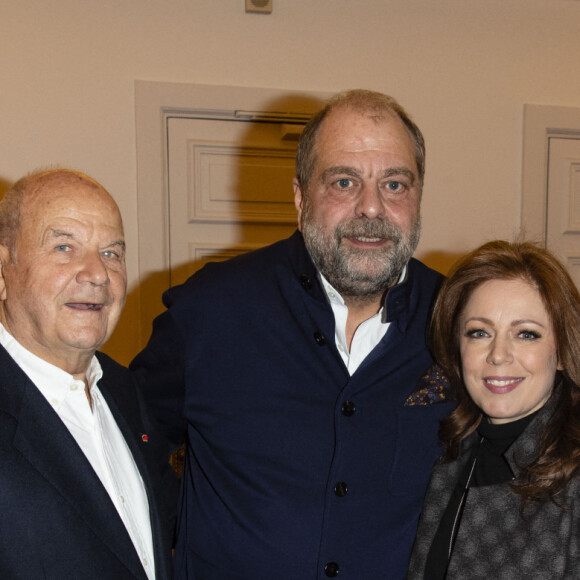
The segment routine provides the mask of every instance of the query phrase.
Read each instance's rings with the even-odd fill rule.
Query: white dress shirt
[[[93,357],[86,375],[92,400],[92,409],[86,395],[84,382],[76,379],[68,373],[36,356],[23,347],[0,323],[0,343],[40,391],[71,433],[93,468],[109,495],[127,530],[149,579],[155,580],[155,566],[148,500],[141,476],[125,440],[97,384],[103,373],[97,358]]]
[[[377,345],[385,335],[390,325],[385,319],[384,312],[384,304],[376,314],[359,325],[352,338],[351,346],[349,350],[346,338],[346,326],[348,314],[348,308],[339,292],[335,290],[325,277],[319,273],[323,288],[329,301],[335,318],[335,340],[337,348],[351,376],[370,353]],[[398,282],[404,280],[406,273],[406,266],[402,272]]]

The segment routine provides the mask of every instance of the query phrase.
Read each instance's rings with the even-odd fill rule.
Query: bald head
[[[92,192],[97,193],[97,197],[106,203],[115,207],[118,213],[117,206],[110,194],[94,179],[83,173],[69,169],[55,169],[50,170],[34,172],[18,180],[6,193],[0,204],[0,244],[13,249],[18,231],[21,225],[23,211],[38,202],[46,201],[47,196],[51,196],[51,192],[60,191],[64,189],[75,192],[75,196],[86,196]]]

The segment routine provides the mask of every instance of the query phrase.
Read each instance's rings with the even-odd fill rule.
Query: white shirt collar
[[[340,294],[330,283],[319,270],[318,274],[322,284],[323,289],[330,303],[333,304],[344,306],[345,304],[343,297]],[[407,271],[407,265],[405,265],[397,282],[399,284],[404,281]],[[384,308],[384,304],[378,312],[382,312]]]
[[[348,314],[348,308],[339,292],[335,289],[319,271],[319,276],[325,293],[328,299],[333,312],[335,323],[335,344],[348,371],[352,375],[385,335],[390,325],[386,321],[384,303],[378,312],[359,326],[354,334],[349,352],[346,337],[346,325]],[[406,275],[407,267],[405,266],[397,283],[402,282]]]
[[[6,330],[0,322],[0,343],[50,403],[54,406],[54,401],[63,401],[65,393],[69,391],[71,384],[75,382],[79,383],[78,387],[84,389],[84,384],[69,373],[37,356],[24,347]],[[94,387],[103,375],[101,367],[97,357],[93,356],[86,374],[86,378],[90,390]]]

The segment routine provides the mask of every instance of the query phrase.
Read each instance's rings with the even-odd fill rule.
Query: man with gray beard
[[[355,90],[336,95],[307,125],[298,144],[294,190],[299,229],[291,238],[226,262],[208,265],[182,285],[163,294],[168,310],[155,320],[152,340],[131,366],[171,440],[177,445],[187,441],[176,551],[176,577],[191,580],[298,580],[333,578],[367,580],[404,578],[430,469],[437,456],[438,420],[451,410],[444,378],[434,365],[425,342],[432,304],[442,277],[412,258],[420,234],[420,205],[425,165],[424,141],[419,129],[395,100],[378,92]]]

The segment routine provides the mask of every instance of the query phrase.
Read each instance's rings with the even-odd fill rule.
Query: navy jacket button
[[[339,571],[339,567],[337,563],[331,562],[330,562],[325,565],[324,571],[326,576],[329,577],[334,577],[338,576]]]
[[[326,337],[319,331],[315,331],[314,336],[315,340],[319,346],[323,346],[326,345]]]
[[[337,482],[334,488],[334,492],[337,496],[342,498],[346,496],[348,492],[348,487],[346,482]]]
[[[352,417],[354,414],[356,409],[354,403],[351,401],[345,401],[342,406],[341,409],[342,414],[347,417]]]

